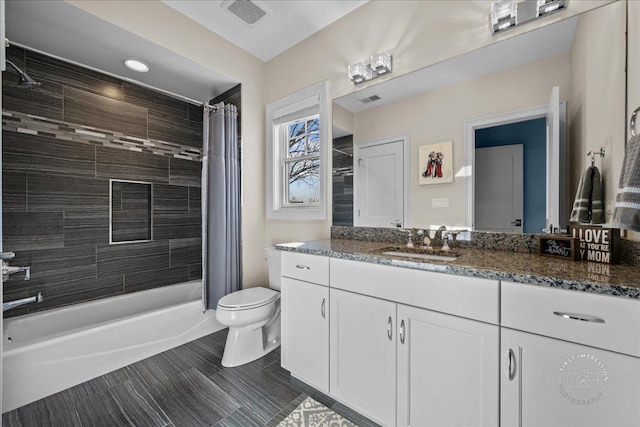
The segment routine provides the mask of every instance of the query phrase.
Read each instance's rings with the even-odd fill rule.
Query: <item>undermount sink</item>
[[[445,251],[433,249],[408,248],[400,246],[396,246],[392,247],[387,247],[374,250],[372,252],[380,255],[399,258],[409,258],[418,261],[430,261],[449,262],[454,261],[458,258],[459,254],[452,251]]]

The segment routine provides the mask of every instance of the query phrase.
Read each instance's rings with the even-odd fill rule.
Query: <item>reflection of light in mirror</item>
[[[465,165],[467,166],[463,166],[455,175],[455,177],[468,177],[472,176],[471,171],[471,165]]]

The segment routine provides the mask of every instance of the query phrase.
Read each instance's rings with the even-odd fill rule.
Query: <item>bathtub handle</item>
[[[325,310],[326,300],[327,299],[323,298],[321,306],[321,314],[323,319],[326,319],[326,314]]]

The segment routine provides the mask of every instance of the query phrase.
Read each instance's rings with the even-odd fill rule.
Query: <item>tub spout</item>
[[[25,298],[6,302],[2,303],[2,313],[10,309],[18,307],[26,304],[33,303],[41,303],[44,299],[40,291],[34,296]]]

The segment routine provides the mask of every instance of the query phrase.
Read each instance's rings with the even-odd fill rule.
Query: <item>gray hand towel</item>
[[[579,222],[584,223],[589,222],[590,216],[590,205],[592,189],[592,171],[590,166],[583,173],[579,182],[578,188],[570,217],[570,222]]]
[[[594,166],[589,166],[583,173],[581,177],[569,221],[574,222],[598,224],[604,223],[604,203],[603,198],[604,194],[602,184],[601,176],[598,168]]]
[[[593,166],[592,168],[593,172],[592,177],[591,206],[591,224],[601,224],[605,222],[604,213],[604,193],[603,189],[601,176],[599,171],[597,167]]]
[[[635,231],[640,231],[640,133],[630,139],[627,143],[625,151],[625,156],[620,178],[619,185],[613,217],[613,224],[621,228],[628,229]]]

